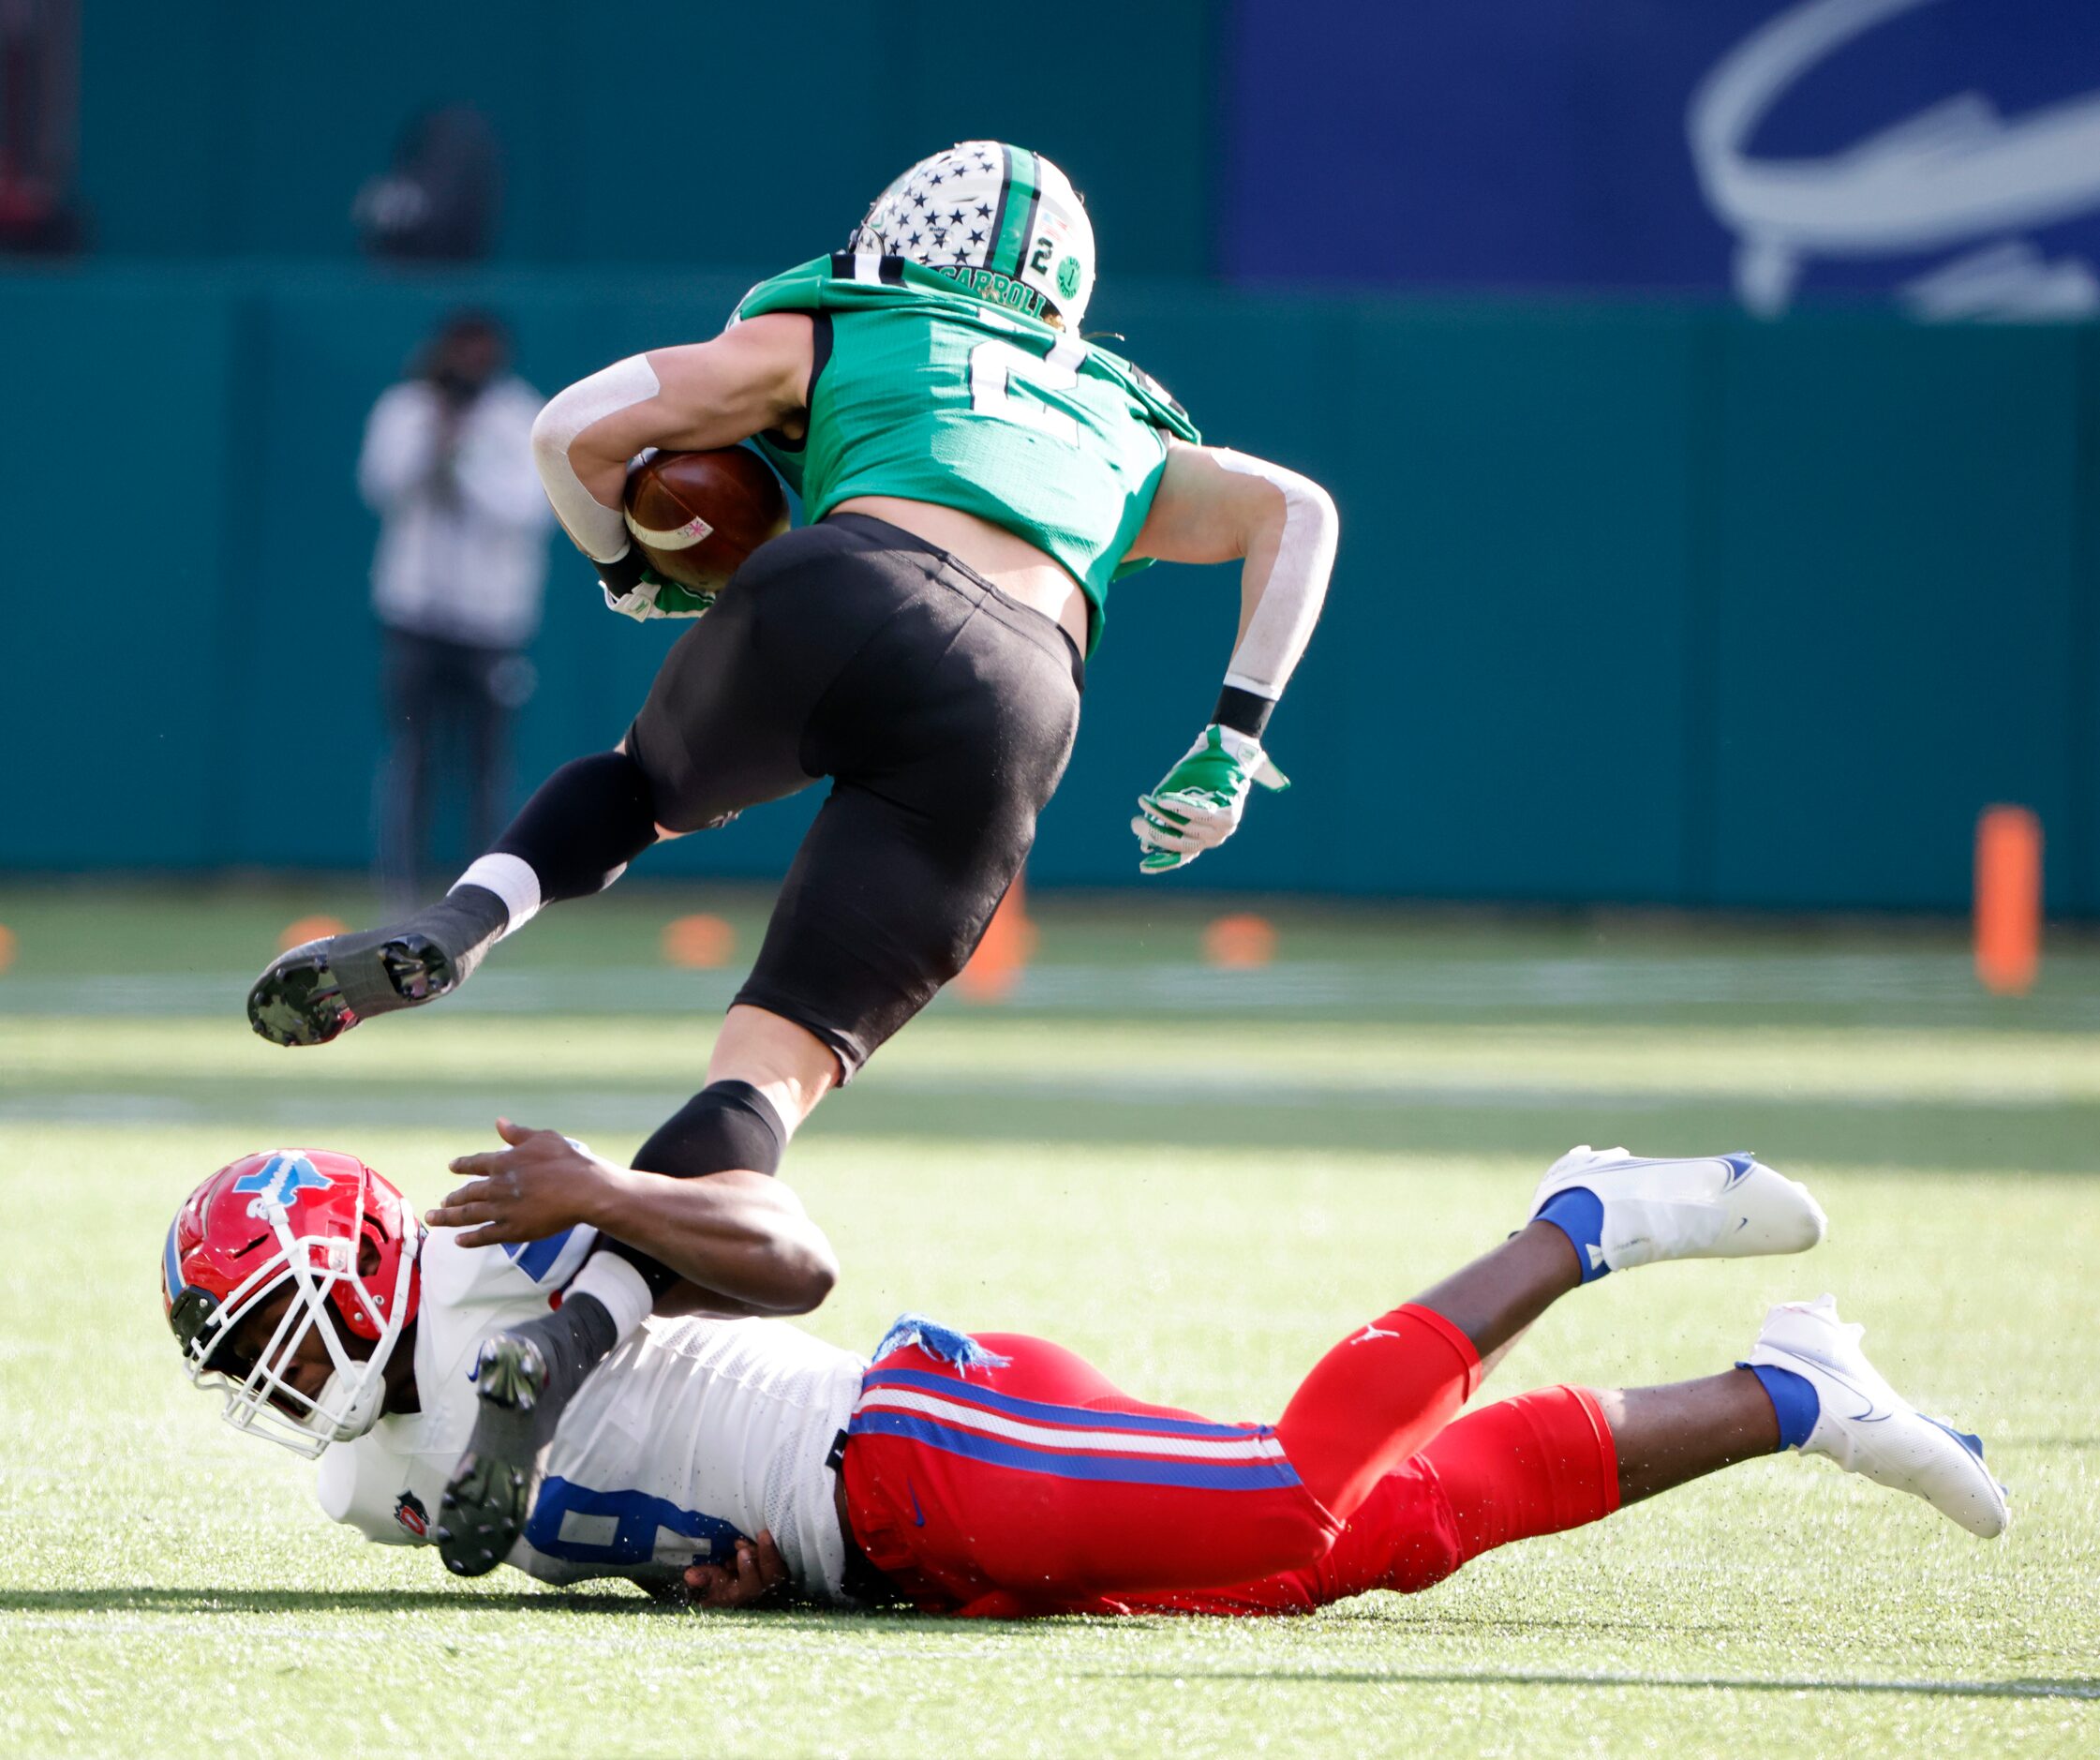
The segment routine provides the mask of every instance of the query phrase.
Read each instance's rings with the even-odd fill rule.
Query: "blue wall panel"
[[[1365,0],[1239,0],[1230,9],[1221,64],[1220,266],[1235,277],[1298,284],[1311,278],[1440,289],[1748,291],[1744,246],[1797,246],[1778,297],[1893,292],[1976,251],[2031,250],[2032,296],[2048,268],[2077,280],[2100,263],[2100,188],[2092,177],[2052,175],[2036,135],[2091,100],[2100,82],[2100,8],[2059,0],[1466,0],[1466,4],[1365,4]],[[1727,68],[1752,76],[1763,96],[1743,112],[1706,110],[1700,94]],[[1783,19],[1783,42],[1760,35]],[[2038,172],[2053,200],[2033,201]]]

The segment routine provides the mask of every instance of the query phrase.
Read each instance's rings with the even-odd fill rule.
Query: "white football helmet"
[[[1096,263],[1094,232],[1080,199],[1065,174],[1050,160],[1024,148],[985,140],[961,142],[913,165],[879,196],[848,242],[854,253],[899,257],[946,275],[989,302],[1040,316],[1046,307],[1076,333],[1094,289]]]

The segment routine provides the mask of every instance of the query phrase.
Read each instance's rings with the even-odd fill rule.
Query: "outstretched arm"
[[[498,1127],[510,1148],[456,1158],[451,1170],[473,1177],[425,1216],[431,1226],[464,1228],[461,1245],[474,1246],[537,1240],[581,1223],[656,1257],[691,1282],[752,1312],[800,1314],[819,1306],[835,1284],[839,1267],[830,1245],[791,1189],[777,1178],[749,1171],[730,1171],[685,1180],[634,1171],[595,1156],[553,1130],[534,1130],[499,1119]]]
[[[1172,443],[1160,486],[1129,555],[1198,564],[1243,560],[1239,634],[1212,723],[1159,786],[1139,799],[1140,815],[1132,825],[1144,849],[1140,869],[1153,873],[1176,868],[1223,841],[1237,828],[1251,783],[1277,789],[1288,784],[1262,753],[1262,738],[1272,711],[1309,640],[1323,604],[1339,534],[1334,502],[1318,485],[1281,467],[1230,451]]]

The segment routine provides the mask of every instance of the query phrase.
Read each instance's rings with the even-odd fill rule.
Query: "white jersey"
[[[585,1381],[540,1458],[541,1482],[524,1533],[505,1562],[555,1584],[604,1575],[673,1580],[690,1564],[731,1556],[736,1539],[770,1529],[794,1583],[805,1592],[841,1602],[845,1554],[828,1457],[856,1400],[866,1363],[781,1321],[752,1319],[651,1319]],[[381,1419],[365,1437],[330,1446],[321,1456],[318,1495],[326,1513],[381,1544],[427,1544],[446,1483],[469,1441],[478,1406],[472,1382],[479,1343],[494,1331],[545,1313],[589,1254],[596,1231],[584,1226],[525,1246],[461,1248],[453,1230],[431,1231],[422,1248],[422,1293],[414,1336],[414,1374],[421,1411]]]

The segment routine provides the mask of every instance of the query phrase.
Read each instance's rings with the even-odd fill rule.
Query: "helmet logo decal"
[[[1068,255],[1059,263],[1056,276],[1058,289],[1065,298],[1069,299],[1077,293],[1080,281],[1080,266],[1077,258]]]
[[[264,1218],[274,1210],[284,1210],[304,1191],[324,1189],[333,1183],[329,1176],[320,1172],[305,1156],[280,1154],[273,1155],[262,1167],[234,1182],[232,1191],[257,1194],[248,1207],[248,1216],[259,1219]]]
[[[427,1509],[412,1490],[404,1489],[397,1499],[394,1513],[396,1521],[405,1530],[420,1539],[427,1537],[429,1523]]]

